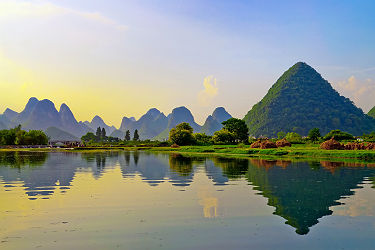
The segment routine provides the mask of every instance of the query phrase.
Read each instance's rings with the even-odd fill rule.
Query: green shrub
[[[290,132],[286,134],[285,139],[290,142],[293,143],[303,143],[302,136],[295,132]]]
[[[214,143],[217,144],[233,144],[235,140],[235,134],[225,129],[221,129],[221,130],[215,132],[212,138]]]
[[[319,140],[321,136],[319,128],[314,128],[310,130],[308,134],[309,139],[314,142]]]
[[[332,130],[326,135],[325,135],[323,139],[325,140],[325,141],[330,139],[333,138],[338,141],[345,140],[353,140],[354,138],[354,136],[346,132],[343,132],[339,130]]]
[[[195,143],[198,145],[209,145],[213,144],[212,137],[212,136],[207,135],[204,133],[194,133],[193,135]]]

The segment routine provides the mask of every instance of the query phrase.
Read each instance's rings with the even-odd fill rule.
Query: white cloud
[[[217,79],[212,76],[209,76],[205,78],[203,84],[204,89],[199,92],[198,95],[198,101],[200,105],[204,106],[208,106],[212,101],[218,94],[218,89],[216,80]]]
[[[127,29],[126,26],[118,23],[114,20],[110,18],[105,16],[98,12],[92,12],[80,11],[73,9],[60,6],[53,4],[47,1],[33,1],[29,2],[17,1],[6,1],[0,1],[0,20],[8,20],[24,18],[44,18],[54,16],[69,15],[73,15],[78,16],[85,19],[104,24],[109,25],[117,29],[122,31]]]
[[[375,80],[370,78],[364,79],[359,79],[352,75],[348,79],[343,81],[339,81],[336,85],[339,92],[346,97],[350,98],[357,105],[367,111],[372,108],[375,104]]]

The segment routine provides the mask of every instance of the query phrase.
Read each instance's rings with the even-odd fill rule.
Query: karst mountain
[[[361,135],[375,130],[375,119],[365,114],[362,110],[354,105],[352,101],[347,98],[340,95],[331,85],[327,80],[323,79],[319,73],[307,64],[302,62],[298,62],[286,71],[269,90],[262,100],[254,106],[246,115],[244,119],[249,128],[250,135],[258,137],[259,136],[275,137],[278,132],[296,132],[302,135],[307,135],[309,130],[313,128],[319,128],[323,135],[334,129],[339,129],[357,135]]]

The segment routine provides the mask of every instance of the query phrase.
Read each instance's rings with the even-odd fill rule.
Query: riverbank
[[[285,158],[290,159],[314,159],[321,160],[342,159],[361,160],[359,161],[375,162],[375,150],[321,150],[318,144],[295,144],[289,147],[270,149],[253,149],[246,145],[242,146],[232,145],[221,145],[199,146],[184,146],[176,148],[166,147],[133,146],[123,147],[112,146],[90,147],[64,148],[27,148],[5,149],[0,149],[0,152],[13,151],[18,151],[49,152],[92,152],[115,151],[138,151],[161,152],[189,154],[212,155],[231,157],[247,157],[276,158],[281,159]]]
[[[227,145],[219,146],[221,145],[203,146],[185,146],[178,148],[150,148],[149,151],[166,152],[193,153],[204,154],[227,155],[247,157],[277,158],[296,158],[321,159],[325,160],[334,159],[351,159],[365,161],[375,162],[375,150],[321,150],[318,144],[296,144],[289,147],[270,149],[253,149],[248,146],[240,147],[231,145]]]

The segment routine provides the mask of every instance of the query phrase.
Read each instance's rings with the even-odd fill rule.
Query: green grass
[[[326,159],[338,158],[363,160],[370,161],[375,161],[375,150],[323,150],[319,148],[319,145],[315,144],[295,144],[290,147],[271,149],[253,149],[248,146],[244,147],[238,147],[235,145],[223,145],[201,146],[183,146],[179,148],[170,148],[166,147],[162,148],[153,148],[147,149],[153,151],[162,151],[186,153],[216,154],[231,155],[237,155],[253,157],[261,157],[265,156],[267,157],[271,156],[281,158],[281,157],[292,158]]]
[[[93,147],[84,147],[72,149],[51,149],[47,148],[39,149],[0,149],[0,151],[35,151],[39,152],[58,151],[93,152],[99,152],[111,150],[130,150],[128,151],[142,150],[156,152],[175,152],[187,154],[219,155],[221,156],[236,157],[257,157],[279,159],[317,159],[321,160],[348,159],[370,162],[375,162],[375,150],[321,150],[318,144],[295,144],[290,147],[271,149],[252,149],[249,145],[239,147],[236,145],[221,145],[199,146],[183,146],[178,148],[164,147],[154,147],[146,146],[142,147],[128,146],[123,146],[109,147],[105,146]]]

